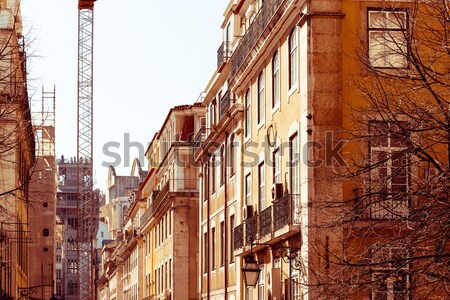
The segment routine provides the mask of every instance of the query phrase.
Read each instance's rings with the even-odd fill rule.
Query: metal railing
[[[272,231],[272,222],[273,224],[272,217],[272,206],[269,206],[269,207],[265,209],[260,213],[259,218],[260,219],[259,224],[259,237],[261,238],[271,233]]]
[[[234,228],[234,249],[238,249],[243,247],[244,245],[244,223],[242,223]]]
[[[257,240],[258,226],[258,218],[256,214],[251,217],[247,218],[245,222],[245,243],[246,245],[250,245],[255,241]]]
[[[169,179],[161,189],[156,193],[152,194],[152,200],[147,210],[141,218],[141,224],[145,224],[145,222],[152,217],[153,213],[157,211],[159,207],[162,203],[167,197],[169,193],[189,193],[198,192],[197,185],[197,179]]]
[[[219,120],[221,120],[222,119],[224,114],[229,110],[231,106],[235,101],[235,100],[232,93],[229,91],[228,91],[221,97],[220,101],[220,105],[219,110],[220,108],[219,115]]]
[[[198,131],[196,134],[194,138],[193,144],[194,154],[196,150],[196,149],[200,148],[202,144],[206,138],[206,127],[204,126],[202,126]]]
[[[251,245],[251,243],[257,243],[259,239],[263,238],[287,226],[296,225],[300,225],[301,219],[301,212],[300,195],[294,194],[289,194],[277,200],[273,205],[268,207],[258,214],[253,215],[252,217],[248,218],[241,224],[234,228],[234,250],[241,248],[245,245]]]
[[[223,63],[228,61],[231,56],[232,51],[231,50],[231,43],[226,41],[222,43],[217,52],[217,67],[219,68]]]
[[[281,198],[276,202],[274,203],[273,208],[273,222],[275,231],[280,229],[287,225],[291,225],[300,224],[300,212],[301,208],[300,201],[300,195],[288,194]]]
[[[231,69],[230,78],[233,78],[242,66],[245,60],[260,39],[266,29],[271,30],[279,20],[283,12],[279,11],[280,6],[284,3],[289,3],[293,0],[265,0],[255,19],[243,37],[240,43],[231,56]]]

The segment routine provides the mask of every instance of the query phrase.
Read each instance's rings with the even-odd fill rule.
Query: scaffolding
[[[78,219],[77,237],[78,285],[78,300],[89,300],[93,299],[93,270],[92,266],[93,250],[93,231],[94,227],[92,223],[93,211],[93,127],[93,12],[95,0],[79,0],[78,5],[78,95],[77,155],[77,191],[78,199],[77,203]]]

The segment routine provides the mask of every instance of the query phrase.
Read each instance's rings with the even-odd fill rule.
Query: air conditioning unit
[[[283,197],[283,184],[281,183],[275,183],[272,187],[272,201],[277,200]]]
[[[253,206],[251,205],[245,205],[243,208],[243,219],[245,220],[253,216]]]

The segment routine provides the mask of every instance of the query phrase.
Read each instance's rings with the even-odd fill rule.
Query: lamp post
[[[258,263],[257,263],[253,254],[252,254],[244,258],[245,263],[243,268],[241,269],[243,273],[246,286],[250,286],[254,287],[257,284],[260,272],[260,269]]]

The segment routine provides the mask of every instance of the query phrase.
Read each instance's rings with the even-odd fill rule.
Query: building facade
[[[161,128],[151,142],[146,152],[146,156],[149,162],[148,175],[140,188],[141,197],[147,199],[147,208],[140,221],[140,231],[144,238],[143,249],[144,261],[143,261],[145,281],[144,288],[144,299],[197,299],[197,287],[198,209],[197,168],[193,158],[194,131],[200,128],[204,110],[201,104],[175,106],[170,110]]]
[[[127,230],[119,248],[103,247],[107,259],[106,268],[126,299],[193,299],[226,300],[375,299],[380,300],[447,299],[448,261],[448,204],[450,149],[448,145],[448,21],[448,2],[320,0],[234,0],[228,2],[222,25],[223,40],[217,52],[217,68],[207,85],[199,103],[172,108],[161,128],[154,136],[146,153],[149,172],[137,190],[137,196],[125,218]],[[102,295],[106,299],[120,298],[120,292],[107,296],[112,291],[105,288]],[[250,281],[249,274],[257,275],[255,283]]]
[[[29,184],[35,161],[35,145],[33,128],[28,95],[25,44],[25,40],[22,31],[22,22],[20,10],[20,1],[1,1],[0,21],[0,67],[2,76],[0,82],[0,200],[1,204],[0,223],[0,289],[1,297],[5,299],[16,299],[24,292],[28,292],[29,284],[29,262],[28,258],[30,237],[29,217],[30,189]]]
[[[36,139],[36,161],[30,183],[30,200],[29,215],[30,233],[29,256],[29,286],[34,288],[29,292],[32,297],[43,299],[50,299],[55,292],[55,284],[56,250],[56,216],[57,174],[55,150],[55,90],[49,92],[42,89],[42,107],[49,107],[49,111],[43,111],[39,113],[40,116],[34,119],[34,128]]]

